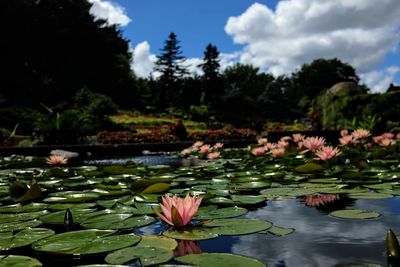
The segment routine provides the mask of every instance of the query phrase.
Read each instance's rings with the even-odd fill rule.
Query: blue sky
[[[257,2],[249,0],[205,0],[199,1],[177,0],[148,0],[144,1],[132,0],[90,0],[93,4],[92,13],[96,16],[108,19],[110,23],[119,24],[125,38],[130,40],[134,56],[133,68],[138,75],[146,77],[151,74],[155,58],[170,32],[176,33],[191,71],[198,72],[196,65],[201,62],[205,46],[209,43],[216,45],[221,53],[222,64],[224,68],[236,62],[251,64],[276,75],[290,74],[302,65],[320,57],[331,58],[336,57],[354,66],[361,78],[374,92],[383,92],[391,82],[400,84],[400,54],[399,50],[400,34],[400,6],[396,0],[384,0],[378,6],[374,0],[351,1],[347,0],[288,0],[284,1],[274,0],[262,0]]]

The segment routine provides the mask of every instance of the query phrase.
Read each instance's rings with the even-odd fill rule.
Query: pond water
[[[274,226],[294,229],[293,233],[281,236],[263,232],[238,235],[223,235],[210,239],[185,241],[182,250],[188,252],[230,253],[250,257],[272,267],[317,266],[376,266],[360,264],[375,264],[379,266],[388,266],[385,240],[387,232],[390,228],[396,233],[400,232],[400,218],[399,175],[399,162],[391,158],[388,163],[370,161],[371,168],[358,172],[360,179],[356,180],[356,171],[351,164],[346,169],[317,172],[294,173],[292,168],[306,161],[300,157],[292,161],[262,160],[249,158],[240,154],[234,154],[230,159],[210,161],[194,159],[184,159],[173,156],[147,156],[116,159],[100,159],[81,162],[83,166],[65,167],[50,167],[43,165],[43,158],[34,163],[28,159],[27,169],[1,160],[0,181],[0,209],[14,204],[8,195],[9,181],[17,179],[26,183],[33,177],[37,180],[43,191],[43,196],[27,202],[43,203],[47,204],[47,213],[56,212],[56,204],[69,204],[92,203],[98,211],[105,207],[101,200],[112,200],[131,194],[137,180],[152,179],[163,179],[171,185],[166,191],[174,193],[194,192],[205,195],[204,205],[215,205],[221,208],[239,206],[245,208],[248,212],[236,218],[249,218],[272,222]],[[32,250],[30,246],[20,248],[3,249],[1,255],[25,255],[38,259],[46,266],[68,266],[84,264],[105,264],[104,257],[107,253],[97,254],[89,257],[81,256],[65,257],[52,253],[44,253]],[[119,234],[134,233],[141,236],[160,235],[169,227],[159,220],[144,226],[121,230]],[[368,219],[348,219],[331,216],[330,212],[344,209],[356,209],[378,212],[380,217]],[[49,198],[55,192],[76,191],[94,192],[100,196],[94,199],[71,200],[59,201]],[[333,199],[323,203],[307,202],[307,195],[322,195],[335,195]],[[246,204],[246,200],[235,200],[232,195],[256,197],[264,196],[264,200]],[[271,195],[270,188],[280,188],[306,191],[299,193],[284,191],[283,195]],[[15,222],[20,223],[19,219],[11,220],[7,219],[8,213],[3,210],[0,214],[0,223]],[[157,197],[162,193],[156,193],[153,197],[143,194],[146,198],[145,205],[158,202]],[[38,226],[64,232],[60,226],[46,223]],[[140,266],[139,260],[131,260],[124,266]],[[14,229],[7,225],[14,234],[25,228]],[[183,264],[171,259],[167,264]],[[121,202],[123,209],[128,210],[126,202]],[[0,248],[2,235],[6,232],[0,229]],[[46,221],[46,215],[35,219]],[[16,164],[23,164],[25,159],[20,159]],[[83,229],[78,226],[72,230]],[[134,193],[140,196],[139,190]],[[345,265],[351,263],[360,265]]]

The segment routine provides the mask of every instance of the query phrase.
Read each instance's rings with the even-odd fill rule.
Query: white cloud
[[[392,66],[383,70],[377,71],[379,70],[375,70],[362,74],[360,74],[361,82],[366,83],[373,93],[381,93],[386,92],[390,85],[393,81],[397,73],[400,73],[400,66]]]
[[[326,1],[304,0],[281,0],[274,11],[261,3],[255,3],[239,16],[229,18],[225,26],[225,31],[233,38],[234,42],[245,46],[240,56],[240,62],[254,65],[263,69],[267,69],[275,75],[289,74],[305,63],[309,63],[316,58],[337,58],[354,66],[359,73],[366,73],[372,71],[378,64],[382,63],[387,54],[395,51],[400,39],[400,6],[397,0],[384,0],[377,2],[373,0],[332,0]]]
[[[133,50],[133,62],[132,67],[134,71],[138,76],[146,78],[147,77],[152,73],[156,59],[155,55],[151,53],[149,42],[145,41],[136,45],[136,46]]]
[[[122,26],[126,26],[131,20],[128,16],[125,9],[116,3],[110,1],[100,0],[89,0],[89,2],[93,4],[90,10],[91,14],[98,18],[107,20],[109,24],[117,24]]]

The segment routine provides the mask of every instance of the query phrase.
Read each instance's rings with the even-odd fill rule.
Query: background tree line
[[[42,113],[48,113],[48,117],[58,120],[58,129],[55,125],[55,130],[60,130],[60,111],[69,110],[71,116],[81,117],[76,122],[94,124],[87,132],[94,131],[100,127],[110,127],[104,115],[120,109],[141,111],[145,113],[170,113],[183,116],[191,116],[195,119],[206,120],[210,118],[238,126],[259,129],[265,121],[277,121],[288,122],[316,114],[323,115],[323,103],[331,105],[337,98],[321,99],[317,98],[325,95],[326,90],[336,83],[346,81],[352,81],[361,88],[361,94],[366,94],[369,89],[359,84],[359,79],[353,67],[336,59],[318,59],[304,65],[290,76],[275,76],[262,72],[256,67],[239,63],[221,70],[218,47],[210,43],[205,47],[203,61],[198,67],[202,69],[202,76],[189,73],[180,43],[175,33],[171,32],[163,45],[157,58],[155,70],[158,75],[146,78],[138,78],[131,69],[132,56],[129,49],[129,41],[125,39],[118,27],[96,18],[89,11],[92,5],[86,0],[17,0],[0,2],[0,30],[2,37],[0,44],[0,127],[11,129],[18,121],[21,125],[20,131],[31,132],[36,126],[32,122]],[[345,110],[346,106],[342,103],[336,111]],[[78,123],[71,131],[80,128]],[[396,111],[389,116],[397,116]],[[349,100],[345,103],[355,103]]]

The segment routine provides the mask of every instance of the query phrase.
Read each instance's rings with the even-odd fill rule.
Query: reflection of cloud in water
[[[386,265],[385,246],[386,231],[391,227],[397,234],[400,230],[398,224],[400,218],[399,214],[394,214],[387,200],[357,200],[351,209],[360,209],[373,210],[383,214],[380,218],[369,220],[350,220],[335,218],[322,213],[315,209],[305,207],[296,200],[289,200],[268,202],[268,206],[251,213],[246,217],[254,217],[271,221],[274,225],[295,228],[296,230],[293,234],[283,237],[278,237],[271,235],[257,234],[241,236],[236,244],[232,248],[232,252],[256,258],[272,266],[333,266],[339,263],[352,262],[370,262]],[[397,201],[395,197],[392,201]]]

